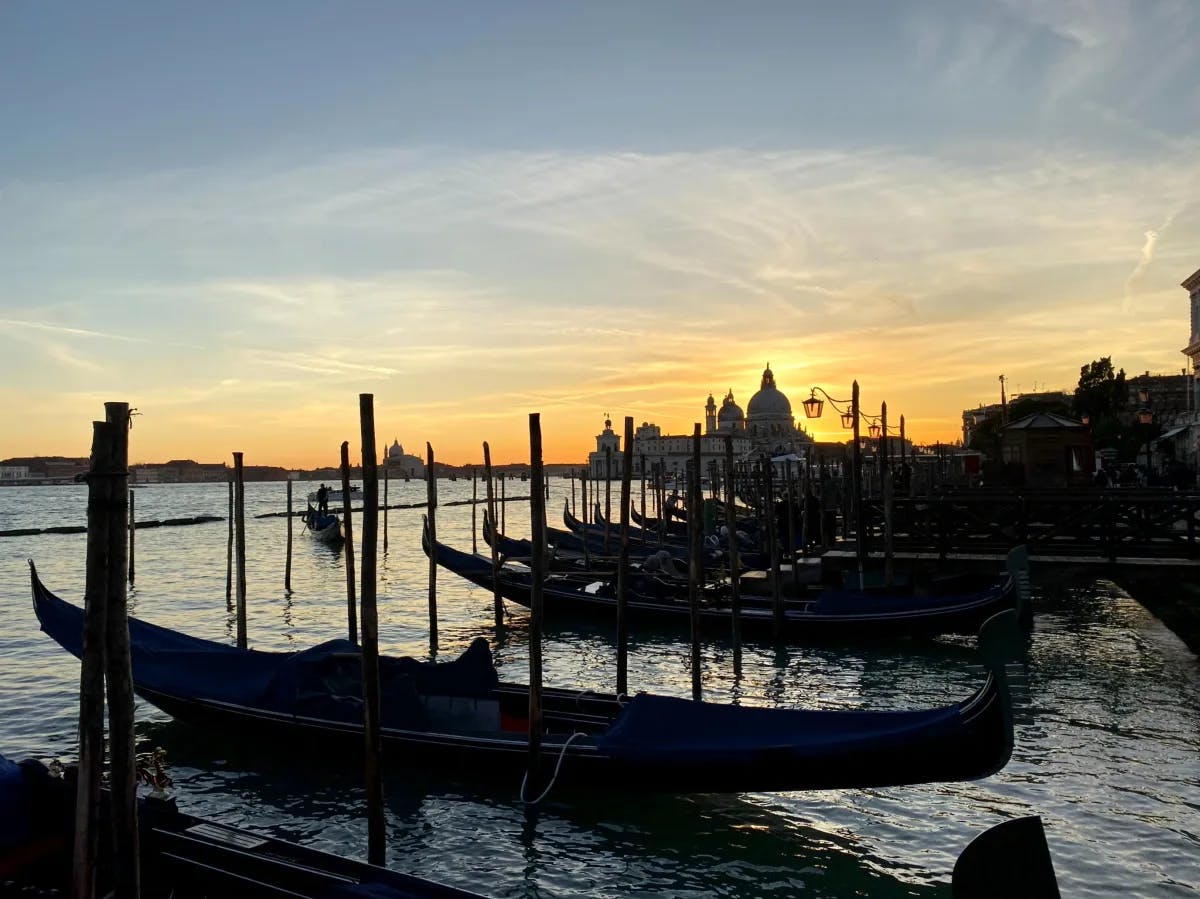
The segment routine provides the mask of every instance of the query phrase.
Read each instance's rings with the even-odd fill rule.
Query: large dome
[[[775,385],[773,372],[768,366],[764,371],[760,390],[750,399],[747,409],[749,415],[752,419],[764,416],[786,416],[790,419],[792,415],[790,401]]]

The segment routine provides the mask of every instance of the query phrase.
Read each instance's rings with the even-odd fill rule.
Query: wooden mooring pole
[[[617,694],[622,695],[628,694],[628,631],[627,610],[629,586],[629,559],[630,551],[629,540],[632,464],[633,418],[626,415],[625,420],[621,490],[621,505],[618,559],[617,614]]]
[[[132,489],[128,489],[128,583],[133,586],[135,582],[135,534],[136,526],[135,503],[135,495]]]
[[[692,699],[698,701],[702,699],[700,636],[700,591],[702,580],[701,548],[702,530],[700,473],[701,425],[695,422],[692,444],[692,458],[689,468],[687,517],[689,542],[689,600],[691,636]]]
[[[232,597],[234,541],[234,483],[233,474],[231,471],[228,482],[228,505],[227,566],[226,593],[227,609],[232,609]]]
[[[587,512],[589,507],[588,472],[586,468],[581,470],[581,511],[583,515],[583,520],[586,525],[587,519]],[[585,528],[585,534],[581,535],[583,548],[585,569],[590,569],[591,565],[590,552],[590,540]],[[591,493],[595,492],[594,485]]]
[[[768,455],[764,455],[762,466],[763,474],[763,488],[765,500],[765,520],[771,570],[773,621],[773,636],[776,641],[782,639],[784,610],[781,579],[780,548],[780,536],[777,531],[774,494],[773,471],[774,464]]]
[[[343,505],[343,518],[347,595],[347,614],[348,638],[353,643],[358,643],[357,599],[356,594],[353,540],[352,511],[348,441],[343,441],[340,448],[340,459]]]
[[[388,502],[389,463],[386,445],[381,454],[383,473],[383,501],[382,505],[383,515],[383,526],[382,530],[383,538],[383,552],[386,557],[389,549],[388,536]]]
[[[499,477],[500,483],[500,531],[507,534],[506,521],[506,479],[505,474],[502,470]]]
[[[471,519],[472,543],[472,553],[477,555],[477,506],[478,502],[477,485],[477,472],[474,465],[471,470],[472,488]]]
[[[483,448],[487,507],[486,512],[489,525],[494,531],[497,527],[496,507],[489,442],[483,441]],[[495,624],[497,628],[503,627],[503,604],[499,589],[499,562],[497,546],[498,540],[493,539],[491,546],[491,554]]]
[[[291,576],[293,545],[293,482],[290,477],[286,483],[287,522],[286,529],[286,539],[285,582],[285,592],[291,593]]]
[[[437,554],[436,550],[437,532],[436,527],[437,487],[435,457],[431,444],[427,442],[426,446],[427,456],[426,470],[427,494],[427,515],[429,539],[431,551],[429,555],[428,570],[428,600],[430,654],[435,657],[438,649],[437,592]]]
[[[528,754],[526,784],[536,787],[539,783],[539,775],[542,727],[542,676],[543,581],[546,573],[546,548],[545,511],[542,486],[543,477],[542,454],[542,442],[539,413],[530,413],[529,420],[531,471],[531,535],[532,539],[529,656]]]
[[[640,456],[640,506],[642,519],[642,523],[639,527],[640,538],[644,541],[646,536],[645,529],[645,524],[647,516],[646,501],[646,460],[645,455],[643,452]]]
[[[72,870],[72,896],[90,899],[95,895],[95,880],[100,838],[100,801],[104,754],[104,690],[107,596],[107,559],[109,514],[113,470],[111,425],[96,420],[93,424],[93,437],[88,485],[86,578],[85,582],[83,647],[80,675],[79,718],[79,763],[77,779]]]
[[[236,583],[236,612],[237,646],[242,649],[247,649],[247,619],[246,596],[244,493],[243,452],[234,452],[234,486],[235,508],[234,512]]]
[[[887,405],[885,401],[881,405],[881,429],[882,451],[880,455],[881,463],[881,493],[883,508],[884,550],[884,574],[885,584],[890,587],[894,582],[893,529],[894,502],[893,497],[893,478],[888,443]]]
[[[126,527],[129,520],[128,458],[129,404],[121,402],[106,402],[105,407],[112,443],[112,463],[108,535],[106,636],[105,669],[109,718],[109,746],[115,899],[137,899],[140,893],[139,837],[137,819],[135,730],[134,725],[134,701],[126,587]]]
[[[606,556],[611,556],[610,543],[610,527],[612,518],[611,509],[612,454],[611,445],[605,448],[605,462],[606,466],[605,477],[605,511],[604,534],[604,552]]]
[[[732,434],[727,432],[725,438],[725,502],[726,524],[728,532],[728,553],[730,573],[731,601],[731,631],[734,653],[735,671],[740,670],[741,652],[741,611],[739,547],[737,537],[737,524],[735,504],[735,472]]]
[[[382,778],[381,699],[380,694],[377,602],[377,545],[379,502],[377,462],[375,456],[375,431],[373,405],[373,394],[360,394],[360,427],[361,431],[363,492],[361,576],[362,668],[364,711],[364,772],[367,800],[368,824],[368,862],[381,867],[385,862],[386,827]]]

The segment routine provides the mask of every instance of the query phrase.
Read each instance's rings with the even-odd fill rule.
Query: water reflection
[[[854,883],[874,896],[931,895],[934,885],[915,883],[909,866],[865,853],[855,838],[797,822],[740,797],[623,794],[554,796],[532,812],[517,800],[518,784],[469,785],[391,766],[385,776],[389,856],[405,869],[498,896],[494,874],[511,869],[518,852],[520,877],[527,889],[519,894],[619,896],[645,890],[668,895],[702,894],[718,896],[842,895],[842,884]],[[341,765],[299,749],[272,759],[269,769],[252,763],[256,748],[200,736],[189,728],[170,722],[146,728],[146,736],[167,749],[181,808],[318,846],[327,840],[358,856],[365,852],[365,817],[361,777],[352,764]],[[481,832],[513,834],[513,842],[495,841],[465,869],[444,860],[461,856],[460,843]],[[680,842],[677,829],[688,821],[688,840]],[[423,868],[412,869],[413,860],[424,860]]]
[[[1200,852],[1200,672],[1194,656],[1155,619],[1114,585],[1077,571],[1058,579],[1035,568],[1035,627],[1026,653],[1009,666],[1016,705],[1016,745],[1010,766],[984,781],[871,791],[680,798],[552,794],[530,832],[513,783],[484,790],[394,769],[388,776],[391,865],[494,895],[907,895],[942,891],[955,856],[974,835],[999,820],[1032,811],[1043,816],[1065,896],[1187,895],[1200,888],[1195,859]],[[727,636],[708,633],[702,644],[704,696],[710,701],[834,708],[897,708],[946,704],[970,693],[983,677],[973,638],[860,646],[794,646],[780,652],[771,642],[746,642],[739,661]],[[205,745],[200,730],[161,731],[167,716],[139,702],[139,734],[166,743],[186,809],[259,827],[333,851],[361,854],[366,844],[356,758],[287,760],[297,747]],[[79,664],[39,632],[30,610],[27,558],[35,558],[47,586],[70,601],[83,599],[85,542],[81,534],[0,539],[0,703],[0,752],[71,758],[76,746]],[[347,633],[344,553],[294,547],[291,596],[281,596],[287,522],[274,517],[247,522],[248,634],[252,647],[279,650],[303,648]],[[233,643],[235,623],[225,601],[227,523],[139,530],[136,616],[197,636]],[[427,560],[420,548],[419,510],[391,511],[391,548],[380,564],[380,651],[426,658],[428,654]],[[491,595],[442,573],[438,580],[440,655],[455,655],[481,634],[491,639],[502,678],[525,682],[528,669],[528,612],[509,606],[503,629],[495,628]],[[609,692],[615,685],[615,621],[548,621],[543,650],[547,684]],[[691,695],[686,634],[638,627],[630,642],[630,688]],[[3,488],[4,508],[13,528],[84,521],[86,488]],[[225,485],[151,487],[138,494],[139,519],[225,514]],[[439,535],[456,546],[471,546],[470,506],[449,507],[470,484],[440,484]],[[248,484],[247,515],[281,510],[284,484]],[[516,536],[528,533],[528,511],[510,502],[506,528]],[[413,481],[410,501],[424,498],[424,483]],[[559,482],[551,482],[553,507],[562,507]],[[392,503],[407,501],[393,483]]]

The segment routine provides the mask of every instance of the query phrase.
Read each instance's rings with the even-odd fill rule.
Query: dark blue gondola
[[[171,798],[151,796],[138,802],[141,895],[150,899],[185,899],[218,896],[270,899],[285,897],[337,897],[347,899],[480,899],[479,894],[182,813]],[[0,756],[0,895],[41,896],[67,895],[71,886],[75,784],[34,759],[15,764]],[[108,892],[109,865],[100,865],[100,896]]]
[[[806,641],[934,636],[941,634],[975,634],[989,617],[1008,609],[1017,610],[1023,622],[1029,619],[1017,560],[1025,557],[1023,546],[1010,554],[1010,572],[999,581],[979,591],[961,593],[901,594],[826,588],[800,598],[788,598],[783,605],[782,634],[788,640]],[[542,581],[545,614],[594,615],[608,621],[615,620],[616,588],[613,575],[590,573],[582,574],[555,572]],[[686,581],[659,577],[642,570],[633,575],[627,609],[631,621],[674,623],[686,630],[691,614]],[[494,578],[490,559],[457,550],[440,542],[433,548],[426,528],[422,540],[424,551],[446,569],[480,586],[492,591]],[[743,596],[740,618],[744,631],[773,632],[776,615],[770,597]],[[500,596],[528,608],[531,594],[531,571],[523,567],[501,566],[498,578]],[[730,631],[732,612],[726,592],[705,588],[699,612],[701,624]]]
[[[1002,665],[993,661],[988,675],[974,695],[945,707],[907,711],[796,710],[714,704],[643,693],[630,698],[553,688],[543,690],[543,771],[555,770],[558,786],[605,790],[623,789],[683,793],[855,788],[977,779],[1005,766],[1013,748],[1011,708]],[[177,718],[203,726],[217,734],[262,734],[304,745],[320,738],[342,743],[357,756],[362,747],[361,662],[357,645],[337,639],[297,653],[261,652],[196,638],[130,617],[129,622],[134,687],[139,696]],[[486,641],[479,638],[458,660],[438,664],[394,657],[381,658],[382,738],[406,765],[519,785],[528,757],[528,687],[500,682]],[[30,563],[34,606],[43,631],[78,657],[82,650],[83,611],[46,590]],[[989,630],[1008,627],[999,618]]]

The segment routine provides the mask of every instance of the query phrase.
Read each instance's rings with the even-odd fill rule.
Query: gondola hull
[[[777,624],[784,639],[799,641],[894,638],[977,633],[985,620],[1004,610],[1017,608],[1019,594],[1014,577],[1010,574],[999,583],[977,592],[946,595],[891,595],[827,589],[804,601],[786,600]],[[545,614],[588,616],[615,621],[617,600],[612,576],[583,577],[576,575],[552,574],[542,582]],[[686,631],[691,613],[685,584],[674,584],[641,574],[635,578],[626,605],[630,623],[673,623]],[[426,531],[422,538],[426,554],[435,554],[439,565],[490,591],[495,580],[490,561],[438,543],[434,549]],[[770,600],[760,596],[744,596],[739,618],[743,631],[774,634],[778,617]],[[726,595],[706,590],[698,614],[702,626],[730,632],[733,612]],[[531,601],[531,572],[505,567],[499,574],[499,592],[504,598],[528,608]]]
[[[372,897],[378,899],[480,899],[479,894],[183,813],[172,798],[151,795],[138,802],[140,894],[148,899],[196,899],[219,896],[270,899],[285,897]],[[53,776],[41,763],[29,761],[20,766],[22,782],[0,781],[0,804],[9,814],[3,826],[24,828],[22,844],[12,846],[0,841],[0,895],[43,896],[67,894],[70,889],[76,784],[70,778]],[[98,895],[111,895],[112,866],[107,853],[101,852],[97,873]],[[0,756],[0,768],[16,768]],[[106,791],[101,797],[106,805],[109,797]]]
[[[1012,718],[1001,665],[970,698],[942,708],[892,712],[802,710],[720,705],[641,693],[632,698],[556,689],[544,690],[540,770],[560,788],[673,792],[733,792],[876,787],[985,777],[1005,765],[1012,749]],[[339,639],[299,653],[258,652],[200,639],[129,618],[134,687],[139,696],[171,715],[219,735],[276,737],[291,746],[337,745],[355,759],[361,752],[361,662],[355,645]],[[528,688],[499,682],[485,641],[478,639],[459,660],[437,664],[389,657],[381,658],[383,740],[397,764],[444,772],[461,779],[481,778],[518,788],[527,763]],[[83,610],[51,594],[31,571],[34,605],[43,630],[74,655],[82,654]]]

